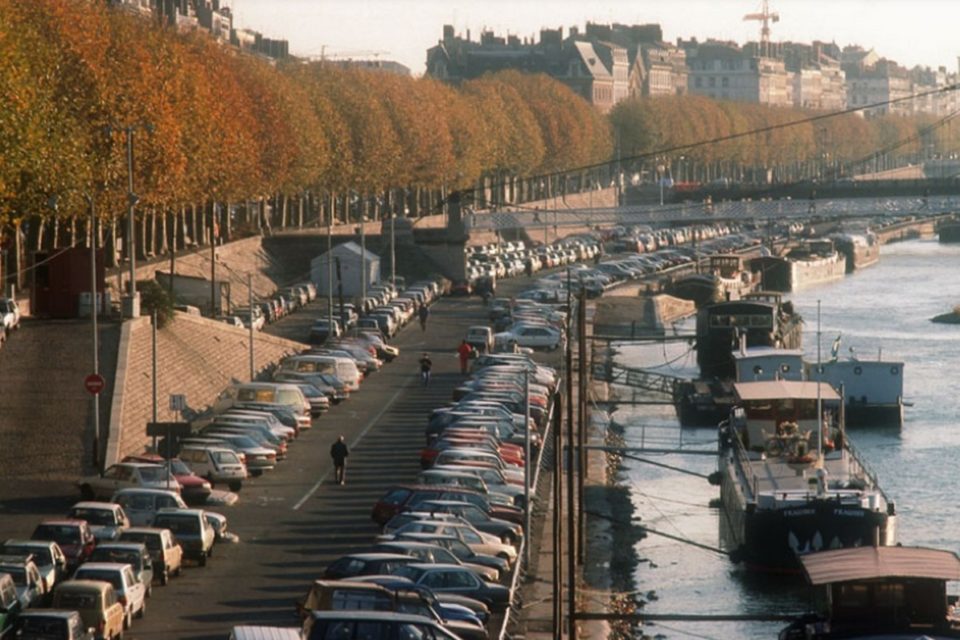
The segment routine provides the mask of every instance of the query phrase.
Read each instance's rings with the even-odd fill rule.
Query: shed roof
[[[818,382],[802,381],[775,380],[769,381],[747,382],[735,383],[734,388],[738,399],[746,401],[787,399],[814,400],[818,398],[817,388]],[[824,401],[836,401],[840,399],[836,391],[828,383],[820,382],[820,399]]]
[[[960,580],[960,559],[954,551],[917,547],[883,546],[837,549],[799,556],[808,582],[814,586],[833,583],[856,581],[888,577],[923,578],[950,581]]]

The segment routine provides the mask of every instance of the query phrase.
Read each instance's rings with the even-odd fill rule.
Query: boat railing
[[[851,475],[864,477],[868,482],[868,486],[872,487],[882,495],[885,501],[888,501],[886,495],[881,488],[876,474],[853,444],[848,437],[844,437],[844,447],[849,455],[849,459],[848,463]]]
[[[752,461],[739,435],[738,425],[730,424],[733,453],[733,464],[748,501],[756,501],[758,490],[758,476],[754,470]]]

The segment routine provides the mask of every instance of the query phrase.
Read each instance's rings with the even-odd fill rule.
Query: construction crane
[[[768,52],[770,39],[770,22],[779,22],[779,14],[775,12],[771,12],[769,8],[769,4],[768,0],[763,0],[760,13],[752,13],[748,14],[743,17],[743,21],[752,20],[761,21],[761,49],[764,53]]]

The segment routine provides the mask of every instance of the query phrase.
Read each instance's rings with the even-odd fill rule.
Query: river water
[[[960,245],[941,245],[935,240],[915,240],[883,246],[879,264],[832,283],[788,295],[805,320],[804,349],[810,361],[815,361],[817,349],[817,306],[820,301],[820,346],[825,359],[837,334],[842,334],[840,355],[846,357],[851,346],[859,359],[876,359],[880,349],[884,360],[904,361],[905,399],[908,403],[903,429],[852,429],[849,436],[878,476],[882,488],[897,505],[899,542],[960,551],[960,498],[956,496],[960,433],[956,419],[960,398],[960,326],[930,323],[930,318],[960,303],[957,275],[960,271]],[[806,610],[810,596],[800,579],[751,576],[716,552],[651,534],[634,547],[639,561],[635,573],[637,596],[648,613],[763,615]],[[720,492],[702,478],[627,459],[619,480],[630,488],[636,513],[646,527],[715,548],[720,546],[719,511],[711,502]],[[715,430],[679,427],[672,406],[621,406],[611,416],[623,428],[626,446],[716,452]],[[785,622],[666,622],[646,627],[645,634],[667,638],[774,638]],[[618,362],[684,375],[695,375],[696,360],[688,343],[640,346],[622,343],[616,345]],[[716,469],[713,455],[642,453],[637,456],[706,475]],[[695,331],[690,319],[676,327],[681,333]],[[947,585],[952,594],[960,591],[960,585]]]

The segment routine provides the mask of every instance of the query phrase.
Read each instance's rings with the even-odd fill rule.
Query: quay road
[[[390,485],[412,481],[420,470],[418,453],[423,445],[427,413],[450,400],[453,388],[462,380],[455,351],[468,325],[486,323],[485,311],[477,298],[445,297],[433,305],[426,333],[413,321],[390,342],[401,349],[401,355],[365,381],[358,392],[320,418],[292,445],[288,458],[274,470],[245,483],[236,506],[210,509],[224,513],[239,542],[218,544],[206,568],[188,567],[167,586],[154,588],[144,619],[135,620],[127,639],[223,640],[233,624],[297,625],[294,604],[334,558],[372,543],[378,531],[369,514],[375,501]],[[28,536],[40,518],[61,516],[80,495],[67,481],[0,491],[0,539]],[[323,315],[322,304],[315,303],[267,328],[272,334],[303,341],[314,318]],[[346,486],[333,485],[329,446],[342,433],[350,447]],[[430,387],[420,386],[417,361],[425,350],[435,363]],[[516,280],[501,284],[501,295],[523,287]]]

